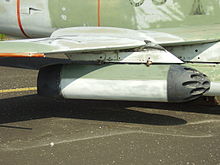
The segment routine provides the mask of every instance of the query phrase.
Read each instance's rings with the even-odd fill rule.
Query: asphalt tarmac
[[[153,103],[139,102],[103,101],[79,100],[68,100],[45,98],[37,95],[36,90],[37,69],[41,66],[59,62],[68,63],[68,60],[54,59],[20,59],[2,58],[0,61],[0,165],[48,165],[52,164],[75,165],[109,165],[113,164],[126,165],[155,165],[159,164],[176,165],[220,165],[220,107],[212,105],[200,105],[196,102],[192,103],[178,104]],[[8,67],[12,66],[17,68]]]

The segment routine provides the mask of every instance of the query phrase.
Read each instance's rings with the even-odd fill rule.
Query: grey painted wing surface
[[[124,49],[137,48],[145,45],[145,40],[150,41],[163,46],[182,45],[188,44],[203,43],[217,41],[220,39],[220,26],[218,23],[217,25],[186,27],[173,28],[163,29],[153,29],[153,31],[139,31],[127,29],[108,27],[82,27],[66,28],[55,31],[49,38],[33,39],[20,40],[8,41],[0,42],[0,56],[4,54],[10,56],[10,53],[26,53],[30,56],[33,56],[33,54],[42,53],[42,54],[69,53],[86,52],[99,51],[120,50]]]
[[[0,56],[4,56],[23,57],[40,57],[44,56],[48,54],[54,54],[63,53],[69,57],[73,61],[97,61],[104,60],[103,62],[135,63],[153,63],[184,63],[176,57],[165,49],[158,45],[154,43],[154,39],[148,36],[144,33],[138,31],[126,29],[105,27],[77,27],[75,28],[67,28],[58,30],[53,33],[50,38],[31,39],[8,41],[0,42]]]
[[[92,38],[93,37],[104,37],[102,36],[109,37],[120,38],[124,38],[142,41],[148,40],[153,41],[153,38],[142,32],[135,30],[127,29],[123,28],[109,27],[73,27],[71,28],[66,28],[55,31],[51,36],[53,38],[55,38],[67,36],[73,36],[88,37]]]
[[[123,33],[123,29],[111,28],[106,28],[108,29],[102,28],[87,28],[70,28],[66,29],[62,29],[55,32],[48,38],[19,40],[9,41],[0,42],[0,53],[28,53],[32,54],[39,53],[45,54],[66,53],[84,52],[99,51],[119,50],[126,49],[137,48],[146,45],[144,41],[144,34],[133,30],[128,30]],[[101,32],[103,29],[104,33]]]
[[[154,42],[163,46],[167,46],[186,45],[199,44],[220,41],[220,24],[213,24],[213,25],[193,26],[187,26],[181,27],[181,26],[173,28],[163,28],[159,29],[143,30],[139,31],[150,37],[154,39]]]
[[[108,37],[91,38],[91,39],[84,37],[85,38],[73,37],[64,37],[62,38],[57,38],[35,39],[29,40],[15,41],[11,41],[1,42],[0,45],[0,52],[3,53],[21,53],[25,52],[30,53],[42,53],[47,54],[52,53],[61,53],[82,52],[98,51],[113,50],[127,49],[134,48],[144,46],[145,44],[144,42],[130,39],[124,39]]]
[[[190,44],[211,42],[220,40],[220,26],[218,23],[217,25],[201,26],[200,27],[196,26],[184,27],[161,29],[154,29],[146,31],[139,31],[127,29],[108,27],[80,27],[66,28],[55,31],[49,38],[34,39],[30,39],[0,42],[0,53],[30,53],[30,55],[34,53],[41,53],[45,54],[52,53],[64,53],[85,52],[96,51],[115,50],[128,49],[133,48],[140,47],[145,45],[145,40],[151,41],[157,44],[164,46],[181,45]]]

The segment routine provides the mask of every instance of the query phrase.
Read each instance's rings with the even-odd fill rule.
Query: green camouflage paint
[[[220,2],[216,0],[149,0],[141,0],[137,1],[129,0],[101,0],[101,26],[109,26],[126,28],[139,29],[165,28],[198,25],[203,25],[220,23],[219,17],[220,13],[219,6],[220,8]],[[49,8],[52,26],[56,28],[66,27],[81,26],[97,26],[98,14],[98,9],[97,0],[87,0],[81,1],[71,0],[48,0]]]
[[[73,78],[73,74],[75,78],[84,78],[93,79],[112,80],[163,80],[167,80],[167,76],[170,66],[171,65],[153,65],[149,67],[148,67],[144,64],[120,64],[114,65],[109,64],[105,65],[64,65],[61,74],[61,78],[66,78],[70,77]],[[151,74],[153,73],[158,73],[156,74]]]

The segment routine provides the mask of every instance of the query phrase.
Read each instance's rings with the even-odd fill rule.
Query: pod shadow
[[[117,122],[139,124],[155,125],[164,126],[180,125],[188,123],[184,119],[178,118],[172,116],[160,114],[152,113],[152,111],[148,112],[147,110],[143,112],[143,111],[130,110],[126,108],[134,104],[131,102],[103,101],[79,100],[56,100],[48,98],[41,97],[37,95],[30,95],[32,96],[14,97],[16,98],[2,99],[0,101],[0,123],[2,127],[7,127],[6,123],[10,123],[14,122],[31,120],[36,119],[48,118],[55,117],[67,118],[87,120],[91,120],[111,122]]]
[[[150,108],[163,110],[176,111],[187,112],[191,112],[201,114],[219,115],[220,115],[220,105],[213,105],[212,103],[208,103],[202,100],[204,98],[201,98],[201,99],[186,103],[158,103],[160,104],[154,103],[142,103],[138,104],[139,107],[146,108]],[[137,105],[137,103],[133,103],[133,106]]]

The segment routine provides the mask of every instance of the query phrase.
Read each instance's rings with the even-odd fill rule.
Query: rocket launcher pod
[[[206,75],[194,69],[179,65],[152,65],[149,67],[143,64],[118,64],[92,65],[70,64],[68,65],[58,65],[48,66],[40,70],[38,78],[38,93],[43,96],[54,97],[61,97],[71,99],[84,99],[107,100],[145,101],[162,102],[187,102],[198,98],[208,91],[210,88],[210,82]]]

